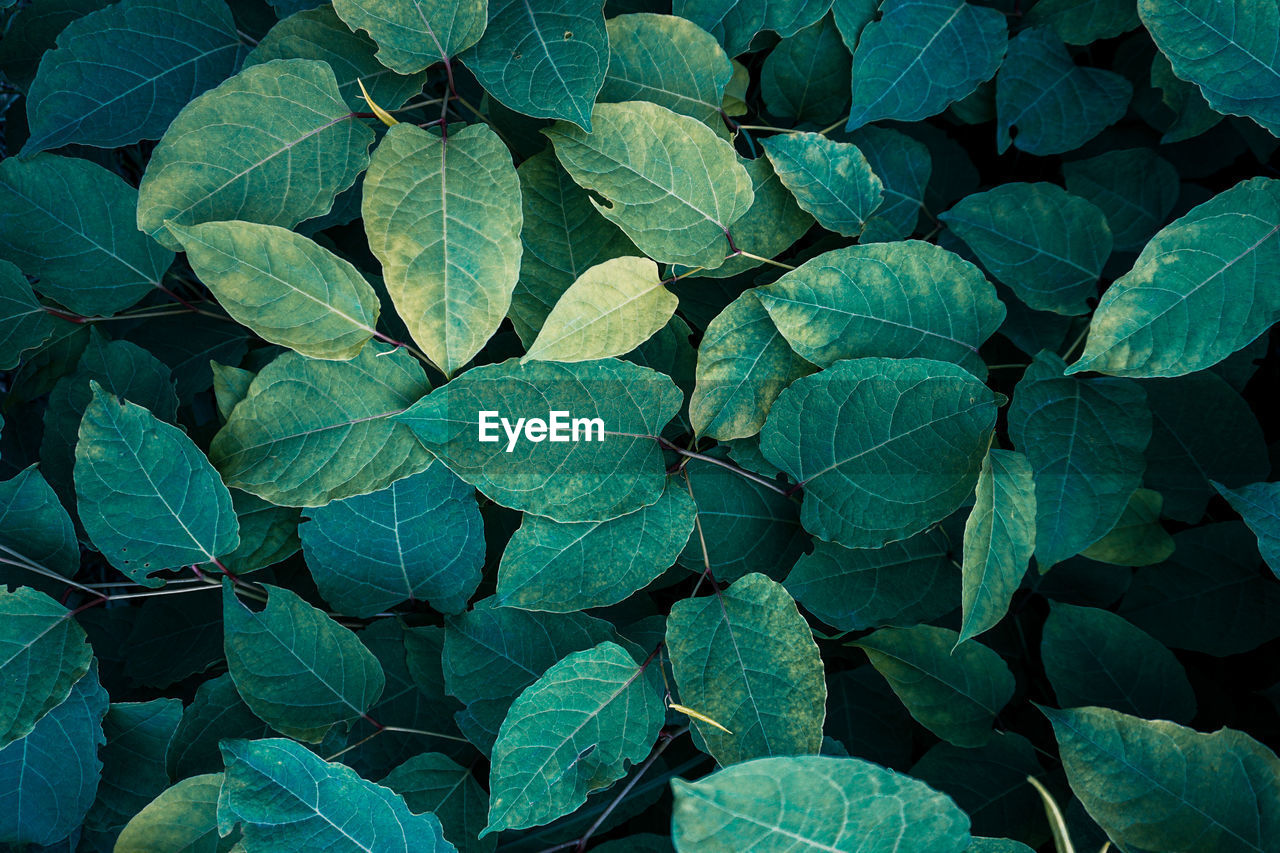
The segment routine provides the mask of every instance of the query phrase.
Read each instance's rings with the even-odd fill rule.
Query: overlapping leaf
[[[1036,534],[1036,495],[1032,469],[1024,454],[992,448],[984,459],[976,489],[975,503],[965,526],[963,545],[963,581],[961,642],[993,627],[1005,614],[1012,596],[1019,586],[1035,548]]]
[[[464,0],[460,2],[443,2],[439,0],[415,0],[411,3],[399,3],[392,0],[336,0],[332,10],[353,30],[366,30],[378,46],[378,61],[401,74],[414,74],[437,62],[446,62],[479,41],[487,25],[487,0]]]

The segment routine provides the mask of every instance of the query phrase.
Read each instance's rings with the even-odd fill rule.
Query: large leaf
[[[366,30],[378,46],[377,58],[384,65],[402,74],[413,74],[437,62],[449,60],[479,41],[487,23],[487,0],[464,0],[458,3],[447,0],[415,0],[409,4],[392,0],[336,0],[332,9],[353,30]]]
[[[1214,365],[1255,339],[1280,319],[1280,180],[1259,177],[1236,185],[1197,207],[1159,232],[1145,247],[1131,271],[1107,289],[1093,317],[1084,354],[1069,370],[1073,373],[1086,370],[1131,377],[1178,376]]]
[[[856,246],[825,252],[756,292],[779,330],[799,355],[823,368],[840,360],[865,357],[924,358],[955,362],[976,376],[985,376],[985,368],[977,349],[1003,322],[1006,311],[992,286],[975,266],[940,247],[919,240]]]
[[[119,853],[152,853],[159,850],[190,851],[194,853],[227,853],[239,839],[239,832],[233,832],[224,838],[218,836],[217,803],[224,776],[220,772],[194,776],[183,780],[168,788],[133,816],[121,832],[114,848]]]
[[[674,781],[673,843],[680,853],[736,853],[747,850],[769,853],[798,850],[851,851],[882,853],[922,849],[935,853],[957,853],[970,849],[969,818],[949,798],[919,781],[858,759],[809,756],[758,759],[726,768],[694,782]]]
[[[404,122],[391,129],[375,151],[364,185],[362,207],[370,248],[381,263],[388,291],[414,339],[447,375],[452,375],[480,350],[506,314],[519,271],[521,214],[519,182],[508,151],[488,125],[476,124],[451,134],[448,141]]]
[[[956,365],[924,359],[859,358],[839,362],[821,373],[795,381],[776,401],[762,431],[761,448],[766,457],[805,488],[801,520],[814,536],[850,547],[876,547],[911,535],[949,515],[972,493],[994,424],[999,397]]]
[[[7,557],[20,557],[41,567],[67,577],[73,576],[80,566],[80,552],[73,523],[66,510],[34,464],[8,480],[0,481],[0,552]],[[34,580],[28,574],[23,581]]]
[[[959,634],[948,629],[927,625],[909,628],[882,628],[852,644],[864,650],[877,670],[883,675],[917,721],[944,740],[961,747],[979,747],[991,740],[993,721],[1013,695],[1015,681],[1007,666],[997,653],[973,639],[959,644]]]
[[[1145,466],[1143,454],[1151,435],[1151,418],[1141,386],[1131,381],[1106,378],[1084,379],[1063,376],[1064,362],[1050,352],[1038,355],[1017,386],[1009,413],[1009,432],[1014,444],[1029,459],[1035,480],[1036,516],[1035,556],[1042,571],[1078,553],[1106,535],[1120,519],[1133,492],[1140,486]]]
[[[546,823],[581,806],[590,792],[607,786],[623,776],[629,763],[640,762],[649,752],[666,715],[654,680],[622,647],[607,641],[591,649],[571,654],[549,669],[513,702],[494,745],[490,777],[489,822],[481,836],[505,829],[516,829]]]
[[[824,228],[849,237],[856,237],[861,234],[869,217],[883,200],[883,184],[857,146],[850,143],[836,142],[816,133],[793,133],[770,137],[761,143],[781,182],[795,197],[800,207],[812,215]]]
[[[1117,844],[1155,850],[1197,849],[1231,851],[1276,851],[1280,845],[1280,762],[1269,749],[1242,732],[1227,728],[1206,735],[1165,720],[1148,721],[1108,709],[1087,707],[1068,710],[1042,709],[1052,723],[1069,784],[1091,815]]]
[[[203,223],[186,228],[175,224],[168,229],[181,244],[193,269],[232,317],[269,342],[280,344],[312,358],[345,360],[355,356],[374,333],[379,311],[378,295],[358,271],[349,263],[305,237],[276,226],[237,221]]]
[[[170,0],[162,4],[147,0],[124,0],[75,20],[57,36],[57,48],[45,54],[25,99],[30,136],[21,153],[25,155],[74,143],[111,149],[159,136],[188,101],[232,75],[244,54],[231,12],[223,0]]]
[[[728,0],[675,0],[673,7],[674,14],[692,21],[715,36],[724,47],[728,55],[736,56],[748,49],[756,35],[767,30],[788,37],[818,21],[832,5],[828,0]]]
[[[1280,136],[1280,8],[1273,2],[1186,0],[1139,0],[1138,11],[1144,24],[1159,48],[1169,60],[1176,75],[1197,85],[1210,105],[1219,112],[1250,117],[1274,135]]]
[[[139,188],[137,226],[171,250],[182,248],[164,225],[170,220],[183,225],[236,219],[288,227],[329,212],[338,193],[350,187],[369,162],[367,152],[374,133],[352,115],[337,86],[335,75],[327,63],[310,59],[288,59],[250,67],[187,104],[170,125],[153,152]]]
[[[477,44],[461,57],[486,91],[509,108],[525,115],[569,120],[587,131],[592,131],[592,106],[603,84],[609,60],[609,39],[604,20],[602,0],[488,0],[488,24]]]
[[[772,755],[816,754],[820,748],[826,701],[826,688],[822,663],[808,626],[784,587],[761,574],[748,574],[721,593],[677,602],[667,620],[666,643],[681,702],[709,716],[730,731],[694,722],[707,751],[723,766]]]
[[[425,469],[431,459],[406,428],[389,417],[408,408],[430,389],[422,369],[405,351],[369,343],[349,362],[311,360],[290,351],[279,356],[256,375],[244,400],[237,405],[210,445],[210,456],[228,485],[250,492],[276,504],[295,506],[320,506],[332,500],[373,492],[400,478]]]
[[[442,465],[432,464],[426,471],[397,481],[379,491],[330,503],[308,512],[310,520],[301,525],[299,533],[309,569],[322,597],[341,612],[366,618],[406,601],[428,601],[434,610],[446,613],[460,612],[479,583],[484,556],[483,526],[473,490]]]
[[[576,183],[605,197],[607,205],[591,200],[597,210],[620,227],[645,254],[657,261],[716,269],[729,253],[728,230],[750,207],[754,196],[750,176],[737,159],[731,146],[699,121],[645,101],[635,101],[597,105],[592,115],[593,129],[590,134],[564,122],[547,131],[557,156]]]
[[[228,669],[242,699],[256,715],[278,731],[296,739],[317,743],[335,726],[346,725],[365,714],[382,692],[386,681],[376,658],[362,645],[355,634],[286,589],[264,585],[268,600],[264,610],[255,612],[238,600],[229,581],[223,589],[224,641]]]
[[[879,16],[862,30],[853,55],[852,108],[845,128],[849,131],[882,119],[917,121],[941,112],[950,104],[968,95],[997,72],[1007,47],[1007,26],[1001,11],[960,0],[887,0],[879,7]]]
[[[695,505],[679,479],[671,479],[658,502],[611,520],[564,523],[533,515],[525,515],[522,524],[508,542],[498,570],[496,604],[532,610],[568,612],[617,603],[643,587],[673,565],[694,529]]]
[[[1105,214],[1117,251],[1139,251],[1162,225],[1178,200],[1180,188],[1178,171],[1168,162],[1148,148],[1132,148],[1108,152],[1091,158],[1064,163],[1063,171],[1067,189],[1073,194],[1089,201]]]
[[[968,196],[939,218],[971,248],[986,269],[1011,289],[1031,309],[1071,315],[1087,314],[1103,267],[1111,252],[1112,238],[1104,213],[1089,202],[1048,183],[1008,183],[986,192]]]
[[[1020,585],[1035,547],[1036,537],[1036,495],[1031,466],[1023,454],[993,448],[984,459],[976,490],[975,503],[966,523],[963,544],[963,581],[961,642],[994,627],[1007,611],[1012,595]]]
[[[54,333],[55,327],[53,318],[36,297],[21,270],[8,261],[0,260],[0,369],[8,370],[18,366],[24,352],[41,346]]]
[[[666,475],[657,436],[679,408],[681,395],[670,379],[649,369],[613,359],[567,364],[548,362],[520,363],[515,359],[474,368],[433,392],[394,420],[409,427],[427,449],[463,479],[500,504],[566,522],[607,520],[656,502],[662,491]],[[541,421],[546,429],[535,439],[509,433],[532,420]],[[596,420],[584,426],[574,441],[573,421]],[[486,429],[481,433],[480,412],[486,413]]]
[[[81,423],[76,453],[75,476],[78,513],[87,533],[104,558],[142,586],[160,587],[165,580],[151,576],[156,571],[212,561],[239,545],[238,525],[229,493],[213,466],[183,431],[154,417],[147,409],[117,398],[92,381],[93,396]]]
[[[157,286],[174,256],[139,231],[135,223],[138,192],[113,173],[87,160],[44,154],[25,160],[9,158],[0,163],[0,257],[18,264],[27,273],[38,278],[39,291],[77,313],[110,315],[135,303]]]
[[[217,805],[218,833],[228,833],[238,824],[242,833],[241,847],[247,853],[297,849],[378,851],[382,853],[453,853],[457,849],[444,839],[439,821],[431,814],[413,815],[401,798],[386,788],[364,780],[348,767],[325,761],[295,742],[277,738],[252,741],[226,740],[221,747],[227,771]]]
[[[20,587],[12,592],[0,587],[0,673],[5,689],[0,698],[0,749],[30,733],[41,718],[65,700],[75,684],[89,669],[92,653],[83,630],[66,609],[44,594],[28,587]]]
[[[1280,483],[1251,483],[1236,489],[1229,489],[1217,483],[1213,485],[1239,514],[1258,537],[1259,549],[1263,558],[1274,573],[1280,578]]]

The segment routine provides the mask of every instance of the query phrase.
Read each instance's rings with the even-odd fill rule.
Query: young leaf
[[[499,831],[543,824],[577,809],[591,791],[608,786],[625,774],[628,764],[641,761],[649,752],[663,722],[664,710],[655,682],[622,647],[607,641],[591,649],[571,654],[549,669],[513,702],[494,745],[491,770],[489,821],[480,837]]]
[[[183,431],[154,417],[148,410],[116,397],[91,381],[93,398],[85,411],[76,448],[75,481],[79,516],[91,540],[111,564],[142,586],[159,587],[166,582],[152,573],[189,564],[208,563],[239,545],[238,525],[229,493],[213,466]]]
[[[868,218],[883,200],[883,185],[860,150],[853,144],[832,141],[816,133],[779,134],[762,141],[762,145],[780,180],[795,197],[800,207],[812,215],[823,227],[845,236],[856,237],[861,233]]]
[[[614,104],[596,105],[591,133],[561,122],[545,132],[554,145],[556,155],[576,183],[605,197],[607,205],[592,199],[593,206],[609,220],[618,225],[645,254],[657,261],[713,269],[721,265],[730,251],[726,233],[752,204],[751,178],[737,159],[731,146],[700,122],[643,100]]]
[[[694,724],[707,750],[722,766],[773,755],[816,754],[820,748],[826,699],[822,662],[808,627],[789,594],[779,584],[760,574],[747,575],[720,593],[676,602],[667,621],[666,641],[680,699],[719,722],[729,733],[707,725]]]
[[[858,759],[811,756],[760,758],[725,768],[694,782],[674,781],[673,843],[679,853],[735,853],[745,850],[772,852],[796,849],[829,850],[873,850],[882,840],[901,850],[928,850],[932,853],[959,853],[970,849],[969,819],[951,799],[915,779]]]
[[[255,715],[284,735],[316,744],[335,726],[346,725],[361,717],[379,697],[385,685],[384,673],[375,657],[362,645],[355,634],[286,589],[264,585],[268,599],[265,610],[254,612],[238,599],[229,580],[223,584],[224,642],[228,670],[240,695]]]
[[[170,125],[152,154],[139,189],[137,226],[172,251],[182,248],[165,226],[170,220],[183,226],[212,221],[242,220],[291,228],[301,221],[328,213],[338,193],[350,187],[369,163],[367,151],[375,135],[368,127],[353,118],[327,62],[310,59],[288,59],[250,67],[188,103]]]
[[[443,139],[409,124],[400,124],[389,131],[374,153],[364,185],[363,212],[370,248],[382,264],[388,292],[415,340],[447,375],[453,375],[485,345],[507,312],[519,270],[521,211],[518,179],[507,150],[487,124],[472,125]]]
[[[805,487],[801,521],[814,536],[850,547],[878,547],[921,531],[954,511],[972,493],[991,436],[999,397],[958,366],[926,359],[857,358],[839,362],[819,374],[797,380],[776,401],[760,436],[763,455]]]
[[[365,618],[409,600],[428,601],[433,609],[445,613],[461,612],[480,581],[484,555],[483,527],[473,490],[440,464],[433,464],[423,472],[397,481],[379,491],[331,503],[307,512],[310,519],[298,529],[307,563],[321,596],[340,612]]]
[[[224,838],[219,837],[216,810],[224,776],[219,772],[185,778],[165,790],[132,817],[117,839],[114,850],[120,853],[152,853],[159,850],[195,850],[227,853],[239,839],[239,831],[233,832]]]
[[[28,587],[19,587],[11,592],[0,586],[0,653],[0,677],[5,685],[5,692],[0,697],[0,749],[29,734],[43,717],[66,699],[74,686],[89,670],[92,654],[84,631],[65,608],[46,595]]]
[[[1159,523],[1163,499],[1159,493],[1149,489],[1140,488],[1131,495],[1125,509],[1114,528],[1099,540],[1081,552],[1083,556],[1096,561],[1125,566],[1143,566],[1161,562],[1174,552],[1173,540]]]
[[[37,300],[22,271],[8,261],[0,260],[0,369],[9,370],[20,365],[24,352],[41,346],[54,332],[54,319]]]
[[[966,523],[963,544],[963,581],[961,642],[994,627],[1006,613],[1012,596],[1020,585],[1035,547],[1036,527],[1036,495],[1031,466],[1023,454],[992,448],[984,459],[977,485],[975,503]]]
[[[676,310],[678,299],[668,291],[659,277],[657,265],[646,258],[622,257],[609,260],[588,269],[561,296],[545,319],[536,340],[531,344],[522,362],[533,360],[568,362],[585,361],[624,355],[649,339],[668,322]]]
[[[203,223],[186,228],[175,223],[168,226],[171,234],[180,242],[194,271],[232,317],[267,341],[288,347],[311,358],[346,360],[352,358],[374,334],[379,312],[378,296],[354,266],[305,237],[276,226],[237,221]]]
[[[378,46],[377,59],[385,66],[405,75],[414,74],[438,62],[447,62],[479,41],[487,23],[487,0],[463,0],[459,2],[445,2],[441,0],[421,0],[408,4],[387,0],[336,0],[332,9],[351,30],[365,30]]]
[[[1274,573],[1280,578],[1280,483],[1253,483],[1233,490],[1215,482],[1213,486],[1241,516],[1258,538],[1258,544],[1263,558]]]

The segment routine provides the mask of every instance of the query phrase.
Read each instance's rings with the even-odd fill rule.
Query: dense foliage
[[[92,851],[740,851],[1280,853],[1280,485],[1275,476],[1280,316],[1280,0],[304,0],[0,0],[0,391],[0,848]]]

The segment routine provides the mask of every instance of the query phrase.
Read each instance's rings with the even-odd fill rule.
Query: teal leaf
[[[590,133],[593,129],[592,106],[604,82],[609,59],[609,39],[604,20],[602,0],[488,0],[488,23],[480,40],[461,58],[487,92],[507,107],[525,115],[568,120]]]
[[[0,482],[0,551],[7,557],[19,557],[66,577],[73,576],[80,566],[80,550],[72,520],[38,469],[34,465],[24,469],[12,478]]]
[[[860,243],[885,242],[907,239],[915,232],[920,213],[924,206],[924,194],[931,178],[933,166],[929,149],[921,142],[896,130],[869,125],[851,135],[850,140],[862,151],[875,174],[883,181],[884,199],[867,220],[860,238]]]
[[[92,654],[84,631],[72,617],[69,611],[48,596],[29,587],[19,587],[11,592],[0,585],[0,676],[6,688],[0,699],[0,750],[31,733],[42,718],[67,699],[74,686],[89,670]]]
[[[167,755],[167,767],[171,778],[177,779],[220,771],[223,765],[218,745],[223,740],[234,738],[252,739],[271,736],[271,729],[249,709],[238,693],[230,674],[224,673],[203,683],[196,689],[194,697],[184,710]]]
[[[1151,418],[1142,387],[1135,382],[1108,378],[1082,379],[1063,376],[1063,361],[1048,351],[1038,355],[1017,386],[1009,413],[1009,433],[1015,445],[1029,460],[1035,481],[1036,516],[1035,557],[1042,571],[1084,550],[1107,534],[1119,520],[1133,492],[1141,485],[1145,464],[1143,453],[1151,437]]]
[[[783,40],[770,51],[760,70],[761,97],[771,115],[825,127],[849,114],[851,57],[832,18],[825,17],[816,23]]]
[[[1080,147],[1125,114],[1132,92],[1132,85],[1117,73],[1077,66],[1060,39],[1051,29],[1035,28],[1026,30],[1010,41],[1006,58],[996,78],[997,148],[1002,154],[1013,143],[1021,151],[1040,156],[1062,153]]]
[[[730,732],[694,721],[694,726],[707,751],[722,766],[774,755],[816,754],[820,748],[827,695],[822,661],[808,626],[790,595],[781,585],[760,574],[749,574],[719,593],[676,602],[667,620],[666,644],[681,703],[712,718]]]
[[[301,546],[297,533],[300,512],[297,508],[276,506],[248,493],[237,490],[232,493],[233,506],[236,512],[240,530],[240,545],[235,551],[223,556],[222,561],[229,571],[239,574],[255,571],[278,563],[297,552]]]
[[[960,100],[995,75],[1005,54],[1008,39],[1005,18],[999,10],[969,3],[964,0],[885,0],[879,7],[880,16],[862,29],[853,58],[852,108],[845,129],[853,130],[878,120],[918,121],[941,112],[951,103]]]
[[[168,788],[133,816],[118,837],[114,850],[118,853],[152,853],[159,850],[191,851],[195,853],[227,853],[239,841],[240,833],[236,831],[223,838],[218,835],[216,807],[224,776],[219,772],[186,778]]]
[[[165,580],[151,576],[157,571],[212,561],[239,545],[238,527],[229,492],[208,460],[182,430],[161,421],[144,408],[117,398],[92,381],[93,398],[85,411],[76,450],[75,479],[78,513],[90,539],[112,565],[143,586],[160,587]]]
[[[1073,194],[1093,203],[1106,217],[1117,251],[1139,251],[1162,225],[1178,200],[1180,189],[1179,175],[1173,166],[1150,149],[1133,148],[1107,152],[1092,158],[1064,163],[1063,170],[1067,189]]]
[[[1051,27],[1067,45],[1088,45],[1096,41],[1114,38],[1141,26],[1136,4],[1127,0],[1037,0],[1022,20],[1029,27]]]
[[[857,146],[850,143],[835,142],[815,133],[790,133],[770,137],[760,142],[781,182],[795,197],[800,207],[812,215],[823,227],[845,236],[856,237],[861,233],[867,220],[883,199],[883,184]]]
[[[1106,535],[1080,553],[1084,556],[1096,561],[1125,566],[1143,566],[1161,562],[1172,554],[1175,546],[1171,538],[1159,522],[1163,503],[1161,494],[1151,489],[1140,488],[1131,495],[1124,511],[1115,525]]]
[[[792,36],[800,30],[817,22],[831,7],[830,0],[725,0],[674,0],[673,11],[675,15],[690,20],[716,37],[730,56],[737,56],[748,49],[757,35],[765,31],[775,32],[784,38]]]
[[[39,347],[54,334],[55,327],[53,318],[36,297],[21,270],[7,261],[0,260],[0,341],[0,369],[8,370],[18,366],[25,352]]]
[[[377,59],[383,65],[403,75],[414,74],[438,62],[446,62],[479,41],[487,26],[487,0],[463,0],[459,2],[442,2],[438,0],[415,0],[411,3],[402,3],[391,0],[338,0],[333,5],[333,10],[351,30],[365,30],[378,46]],[[385,106],[391,102],[381,102],[375,94],[374,100]]]
[[[985,746],[971,749],[960,748],[944,742],[932,746],[910,769],[910,775],[948,795],[970,816],[973,832],[1000,833],[1033,842],[1044,837],[1043,807],[1035,789],[1028,782],[1028,777],[1046,777],[1036,757],[1036,746],[1017,733],[1006,732],[995,735]],[[983,849],[972,844],[965,853],[978,853]],[[1011,848],[1012,853],[1026,853],[1028,847]],[[1011,853],[1009,848],[994,853]]]
[[[235,72],[244,52],[230,9],[222,0],[176,0],[162,5],[144,0],[124,0],[75,20],[57,36],[57,47],[44,55],[27,95],[27,118],[31,135],[21,151],[24,156],[74,143],[112,149],[160,136],[186,103]]]
[[[995,626],[1005,615],[1013,594],[1020,585],[1036,545],[1036,494],[1031,465],[1024,454],[992,448],[984,459],[977,486],[975,503],[966,523],[963,544],[962,642]]]
[[[465,853],[492,853],[498,843],[496,838],[475,840],[486,825],[487,796],[468,768],[459,765],[442,753],[420,753],[402,763],[378,783],[400,795],[413,813],[431,812],[440,820],[445,838],[453,842]]]
[[[1259,548],[1263,558],[1273,572],[1280,578],[1280,482],[1247,484],[1235,489],[1229,489],[1216,482],[1213,486],[1241,516],[1250,529],[1257,535]]]
[[[801,522],[816,537],[850,547],[876,547],[910,536],[949,515],[972,493],[994,427],[998,396],[956,365],[925,359],[858,358],[839,362],[821,373],[797,380],[776,400],[760,437],[763,454],[805,488]]]
[[[318,744],[334,726],[346,726],[362,716],[381,695],[386,681],[377,659],[363,646],[355,634],[286,589],[263,585],[268,597],[265,610],[254,612],[237,598],[229,581],[223,586],[224,644],[228,669],[241,697],[254,714],[283,735]]]
[[[26,273],[38,278],[39,291],[73,311],[86,315],[110,315],[134,304],[157,287],[174,256],[136,229],[137,191],[114,173],[90,161],[45,154],[28,159],[9,158],[0,163],[0,257],[19,265]]]
[[[309,569],[322,597],[340,612],[366,618],[406,601],[425,601],[442,613],[460,612],[479,583],[484,556],[483,526],[473,490],[442,465],[432,464],[426,471],[397,481],[379,491],[334,502],[312,510],[298,531]]]
[[[400,797],[384,787],[364,780],[344,765],[326,762],[299,744],[285,739],[274,738],[253,741],[228,740],[221,747],[226,766],[225,780],[217,801],[218,833],[226,834],[239,824],[245,853],[302,848],[376,850],[382,853],[453,853],[457,849],[444,839],[439,821],[431,814],[413,815]]]

